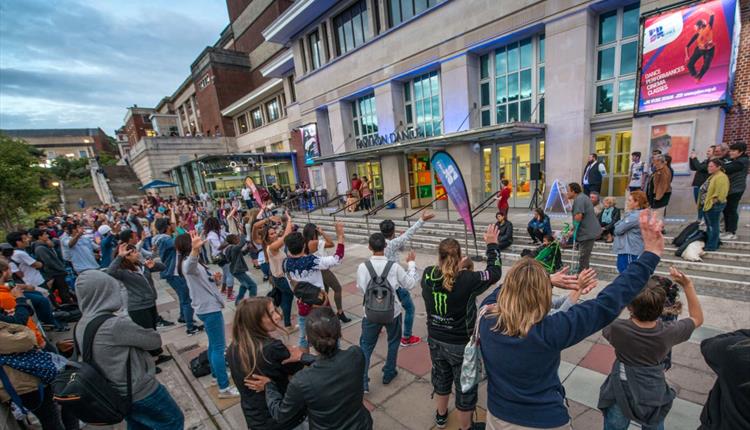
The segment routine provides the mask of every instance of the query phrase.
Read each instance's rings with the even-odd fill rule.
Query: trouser
[[[486,416],[486,430],[534,430],[535,428],[518,425],[507,422],[495,417],[488,412]],[[567,424],[562,426],[553,428],[549,428],[548,430],[569,430],[572,428],[570,424]]]
[[[716,251],[719,247],[720,220],[720,216],[726,204],[724,203],[715,203],[710,210],[704,212],[705,222],[706,220],[707,236],[708,236],[706,246],[704,247],[704,251]]]
[[[385,363],[383,369],[384,377],[393,377],[396,373],[396,365],[401,335],[401,314],[388,324],[382,324],[370,322],[365,316],[362,320],[362,326],[360,340],[360,345],[365,357],[364,382],[366,388],[369,382],[368,374],[371,355],[377,342],[382,328],[386,328],[388,349]]]
[[[234,279],[231,273],[230,266],[229,264],[225,264],[221,267],[222,271],[222,284],[229,288],[233,288],[234,283]]]
[[[597,184],[584,184],[583,186],[583,190],[585,195],[590,196],[591,193],[600,194],[601,188],[601,183]]]
[[[527,231],[529,235],[532,239],[532,241],[543,241],[544,234],[543,230],[530,227],[527,227]]]
[[[149,329],[156,330],[156,325],[159,317],[156,305],[155,305],[145,309],[134,310],[128,309],[128,314],[133,322],[144,328]],[[162,347],[152,350],[147,351],[153,356],[159,356],[163,351]]]
[[[253,207],[253,201],[250,199],[246,200],[245,201],[245,202],[247,209],[252,209]]]
[[[618,254],[616,264],[618,273],[623,273],[632,262],[638,260],[638,256],[630,254]]]
[[[292,306],[294,295],[285,276],[277,278],[271,276],[271,280],[275,288],[279,289],[281,293],[281,301],[280,308],[281,306],[285,327],[291,327],[291,322]]]
[[[725,223],[725,231],[729,233],[735,234],[737,230],[739,216],[738,211],[738,206],[743,193],[742,191],[737,193],[732,193],[727,195],[727,199],[725,208],[723,210],[724,219]]]
[[[54,326],[56,328],[61,328],[65,326],[59,322],[54,318],[52,305],[48,298],[38,291],[25,291],[24,295],[31,303],[39,319],[42,323]]]
[[[260,264],[260,269],[263,275],[263,277],[264,281],[269,279],[270,277],[270,267],[268,262],[264,262]]]
[[[579,272],[590,267],[590,259],[592,251],[594,246],[595,240],[591,240],[581,241],[578,242],[579,256]]]
[[[340,283],[334,273],[329,270],[321,270],[322,275],[325,289],[327,295],[330,287],[334,292],[334,301],[338,312],[343,312],[342,301],[342,287]]]
[[[690,75],[697,79],[701,79],[708,70],[711,64],[714,54],[714,48],[713,47],[706,49],[696,48],[693,52],[688,61],[687,65]],[[696,71],[695,67],[697,62],[701,58],[703,59],[703,63],[699,71]]]
[[[403,334],[402,336],[405,338],[409,338],[412,336],[412,332],[414,321],[415,310],[415,306],[409,291],[403,288],[399,287],[397,290],[397,295],[400,302],[404,311]]]
[[[184,278],[175,276],[166,278],[168,285],[174,289],[178,297],[180,308],[180,317],[186,324],[188,330],[192,330],[194,328],[193,319],[194,312],[192,307],[192,303],[187,285]]]
[[[73,303],[66,280],[66,274],[59,274],[61,275],[56,275],[51,278],[52,283],[49,289],[51,294],[56,292],[63,304]]]
[[[63,430],[64,428],[61,416],[60,410],[54,402],[51,387],[47,386],[42,388],[42,393],[38,390],[20,395],[19,396],[25,408],[29,410],[39,421],[43,430]]]
[[[133,403],[126,419],[128,430],[182,430],[184,427],[184,417],[180,408],[167,390],[163,385],[159,384],[158,389],[145,398]]]
[[[626,417],[619,406],[616,403],[611,406],[603,410],[604,420],[604,430],[627,430],[630,426],[630,419]],[[641,424],[641,430],[664,430],[664,421],[662,421],[655,426],[649,426]]]
[[[240,288],[235,301],[235,305],[239,304],[247,291],[249,296],[253,297],[257,295],[257,285],[255,281],[245,272],[239,272],[231,275],[240,283]]]
[[[445,396],[450,395],[454,386],[455,404],[457,410],[462,411],[471,411],[475,410],[478,399],[478,384],[474,385],[470,390],[464,393],[461,389],[460,377],[462,369],[463,359],[465,344],[450,344],[432,339],[428,339],[431,363],[432,363],[431,380],[433,387],[433,393],[438,395]]]
[[[209,313],[196,315],[203,322],[208,339],[208,357],[212,376],[217,380],[217,384],[220,389],[224,389],[229,386],[229,382],[226,369],[225,355],[226,344],[224,328],[224,320],[221,311],[218,311]]]

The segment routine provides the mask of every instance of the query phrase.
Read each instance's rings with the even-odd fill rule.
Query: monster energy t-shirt
[[[468,271],[464,270],[457,273],[453,288],[449,291],[443,288],[443,277],[438,267],[432,266],[425,269],[421,282],[422,294],[425,303],[427,315],[428,336],[432,339],[451,344],[466,344],[473,331],[477,314],[476,297],[486,290],[493,284],[499,281],[502,273],[500,259],[500,254],[496,244],[489,244],[487,250],[487,268],[483,271]]]

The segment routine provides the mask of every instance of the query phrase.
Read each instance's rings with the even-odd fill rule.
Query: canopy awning
[[[156,179],[158,180],[153,180],[139,188],[141,190],[151,189],[166,188],[177,187],[178,185],[174,183],[165,181],[164,180],[160,180]]]
[[[523,122],[508,123],[466,131],[456,132],[438,136],[420,138],[393,143],[361,148],[351,151],[326,155],[314,158],[315,163],[330,161],[351,161],[378,158],[384,155],[396,154],[433,148],[442,148],[451,144],[464,143],[479,143],[487,141],[508,142],[534,138],[543,138],[545,133],[545,124]]]

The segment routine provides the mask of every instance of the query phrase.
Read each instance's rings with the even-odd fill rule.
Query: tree
[[[88,168],[88,159],[84,158],[80,159],[70,159],[66,157],[56,157],[51,163],[50,172],[56,177],[62,180],[67,181],[74,179],[81,179],[90,175]]]
[[[33,147],[20,140],[13,139],[0,133],[0,222],[5,230],[9,231],[13,228],[13,224],[21,221],[25,215],[44,208],[44,198],[47,193],[41,188],[41,180],[44,175],[39,165],[39,158],[35,155],[39,152]]]

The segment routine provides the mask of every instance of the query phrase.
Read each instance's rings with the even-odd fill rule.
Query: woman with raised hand
[[[284,240],[293,230],[294,224],[291,217],[288,212],[285,214],[286,224],[283,233],[280,237],[277,230],[278,229],[269,225],[264,226],[261,234],[264,250],[269,266],[271,283],[273,288],[277,288],[281,294],[281,301],[280,306],[282,310],[285,329],[290,330],[294,329],[291,322],[292,307],[294,295],[288,280],[285,275],[283,269],[283,262],[286,257],[286,252],[283,250],[284,246]]]
[[[489,305],[487,315],[480,322],[481,351],[488,379],[488,402],[487,429],[498,429],[519,426],[523,428],[570,429],[570,419],[565,402],[565,392],[558,375],[561,351],[578,343],[611,323],[645,286],[659,261],[664,248],[663,222],[649,211],[641,211],[639,222],[645,246],[643,254],[593,299],[573,306],[569,310],[548,315],[551,306],[552,292],[550,280],[541,264],[529,258],[523,258],[510,269],[501,287],[488,296],[482,304]],[[588,270],[579,275],[579,287],[584,294],[596,285],[596,280]]]

